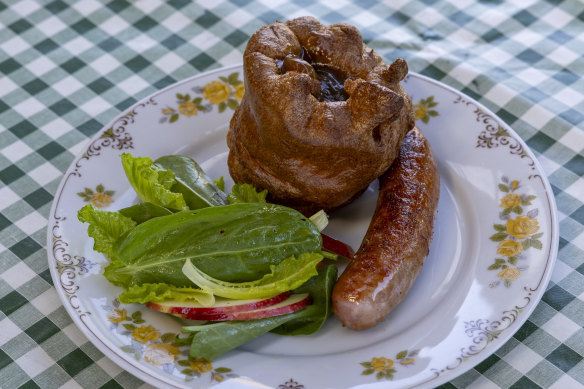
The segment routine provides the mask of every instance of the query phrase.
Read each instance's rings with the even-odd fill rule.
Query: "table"
[[[365,42],[389,62],[399,56],[407,59],[410,69],[454,87],[484,104],[514,129],[536,154],[554,190],[560,218],[560,243],[558,260],[544,298],[514,337],[477,367],[441,387],[446,388],[524,388],[553,387],[570,388],[584,386],[584,54],[584,2],[576,0],[459,1],[423,0],[385,2],[373,0],[316,2],[310,1],[179,0],[0,1],[0,388],[27,388],[132,388],[148,386],[110,361],[81,334],[58,299],[48,268],[45,246],[49,209],[61,178],[75,156],[86,148],[89,139],[114,117],[140,99],[179,80],[215,68],[240,63],[248,37],[263,24],[309,14],[328,24],[345,21],[360,27]]]

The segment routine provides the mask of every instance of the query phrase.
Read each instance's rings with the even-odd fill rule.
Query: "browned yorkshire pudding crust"
[[[407,64],[402,58],[387,66],[378,54],[364,44],[359,31],[353,26],[344,23],[325,26],[313,17],[301,17],[284,23],[278,22],[262,27],[251,37],[244,54],[244,76],[246,91],[240,106],[231,120],[227,141],[230,150],[228,162],[231,175],[235,182],[253,184],[259,189],[268,189],[272,201],[292,206],[307,214],[320,209],[330,210],[340,207],[358,197],[369,184],[387,170],[397,155],[405,134],[414,127],[414,118],[410,99],[400,85],[407,73]]]

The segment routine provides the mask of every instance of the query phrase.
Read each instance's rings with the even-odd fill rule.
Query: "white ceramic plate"
[[[123,306],[115,301],[120,289],[111,285],[100,275],[106,258],[92,250],[93,241],[87,237],[86,226],[77,220],[77,211],[88,202],[113,211],[132,204],[137,199],[123,175],[118,155],[124,152],[155,158],[168,154],[186,154],[198,161],[212,178],[225,177],[228,188],[231,184],[226,164],[227,150],[225,138],[229,120],[242,95],[242,69],[238,66],[209,72],[178,83],[142,101],[104,128],[69,168],[57,192],[49,220],[48,240],[49,266],[62,303],[83,333],[107,356],[139,378],[158,387],[270,387],[285,389],[435,387],[469,370],[506,342],[528,317],[545,291],[557,254],[558,228],[553,192],[537,160],[517,135],[494,115],[467,96],[428,78],[413,73],[403,82],[415,105],[417,124],[431,142],[441,174],[441,195],[432,248],[420,275],[405,300],[379,326],[359,333],[342,327],[333,316],[315,336],[285,337],[268,334],[212,362],[187,359],[188,348],[173,347],[169,342],[181,327],[171,318],[138,305]],[[374,183],[357,202],[334,214],[325,232],[358,248],[377,201]]]

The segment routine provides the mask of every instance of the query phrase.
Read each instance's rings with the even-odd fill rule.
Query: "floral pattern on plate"
[[[419,352],[419,350],[407,351],[409,350],[404,350],[397,353],[394,359],[392,359],[385,357],[374,357],[369,361],[359,363],[366,369],[360,375],[370,375],[375,374],[375,376],[378,380],[385,379],[393,380],[395,372],[396,373],[397,363],[403,366],[412,365],[415,361],[415,359]]]
[[[166,373],[172,373],[176,370],[183,374],[186,382],[190,381],[205,374],[209,373],[211,381],[221,382],[228,378],[238,377],[228,367],[213,367],[213,363],[203,358],[188,357],[189,343],[180,338],[176,333],[164,333],[143,319],[142,311],[138,310],[131,313],[116,300],[110,305],[103,305],[102,309],[106,311],[111,330],[126,337],[130,343],[120,347],[123,352],[132,354],[136,360],[142,360],[157,367],[161,367]]]
[[[526,211],[525,207],[531,206],[537,196],[518,193],[521,186],[518,180],[510,180],[504,176],[498,188],[505,195],[501,198],[499,206],[503,209],[498,216],[505,224],[494,224],[495,234],[490,236],[490,240],[498,242],[497,253],[500,257],[494,258],[494,263],[489,266],[488,270],[499,270],[497,276],[500,280],[495,281],[489,285],[494,288],[502,281],[508,288],[516,280],[527,267],[519,265],[518,261],[527,259],[526,251],[531,248],[541,250],[543,245],[540,239],[543,235],[539,230],[539,223],[537,217],[540,211],[536,208]]]
[[[114,201],[112,197],[116,192],[111,190],[106,190],[102,184],[98,184],[93,191],[91,188],[85,187],[84,191],[76,193],[86,202],[89,202],[96,207],[100,208],[109,206]]]
[[[225,76],[221,76],[216,80],[207,83],[202,87],[194,87],[190,90],[196,94],[192,97],[190,93],[175,93],[176,98],[177,108],[167,106],[167,107],[161,110],[163,116],[160,120],[160,123],[168,122],[173,123],[177,121],[181,116],[190,117],[198,115],[199,112],[206,113],[213,111],[213,106],[217,106],[218,113],[221,113],[228,108],[235,110],[243,97],[245,90],[244,84],[239,78],[239,72],[235,72]]]
[[[431,117],[439,116],[439,112],[434,109],[431,109],[438,105],[438,102],[434,101],[434,96],[429,96],[428,98],[422,99],[417,103],[413,105],[415,120],[421,120],[423,123],[428,124]]]

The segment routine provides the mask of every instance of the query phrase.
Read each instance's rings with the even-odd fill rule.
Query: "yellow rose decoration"
[[[212,363],[209,361],[203,358],[197,358],[191,362],[190,367],[191,369],[197,373],[202,374],[208,372],[212,370]]]
[[[245,92],[245,87],[244,83],[239,83],[235,88],[234,97],[239,101],[241,101]]]
[[[113,202],[113,199],[108,195],[104,193],[94,193],[91,197],[91,203],[95,206],[99,208],[108,206],[109,205]]]
[[[374,357],[371,362],[371,366],[376,370],[374,371],[384,371],[392,368],[394,364],[394,361],[385,357],[376,358]]]
[[[512,267],[507,267],[498,273],[497,276],[498,277],[505,281],[512,281],[517,280],[521,272],[518,268]]]
[[[148,342],[157,341],[160,337],[160,333],[152,326],[149,325],[147,326],[136,327],[132,332],[132,338],[137,341],[144,344]]]
[[[163,110],[162,109],[162,113],[165,115],[169,115],[168,114],[174,113],[174,109],[170,108],[168,108]]]
[[[113,313],[108,314],[108,320],[112,323],[120,323],[126,320],[127,320],[127,314],[125,309],[114,309]]]
[[[511,239],[506,239],[499,243],[497,249],[497,253],[502,256],[511,257],[519,255],[523,251],[521,242],[516,241]]]
[[[192,101],[186,101],[178,105],[180,106],[178,108],[178,109],[180,113],[187,117],[189,117],[197,115],[198,111],[195,105]]]
[[[508,219],[506,227],[507,233],[513,236],[518,239],[526,239],[539,230],[538,220],[527,216],[523,215],[518,217],[515,219]]]
[[[231,87],[227,84],[223,82],[217,81],[212,81],[204,86],[202,94],[204,98],[208,100],[212,104],[218,104],[227,101],[231,93]]]
[[[155,344],[151,344],[147,346],[144,352],[144,360],[148,362],[157,366],[160,366],[165,364],[174,363],[180,351],[172,345],[161,343],[157,343]]]
[[[513,193],[510,193],[506,195],[506,196],[502,198],[500,202],[500,206],[504,208],[509,208],[513,207],[518,206],[521,204],[521,198],[522,197],[517,194]]]

